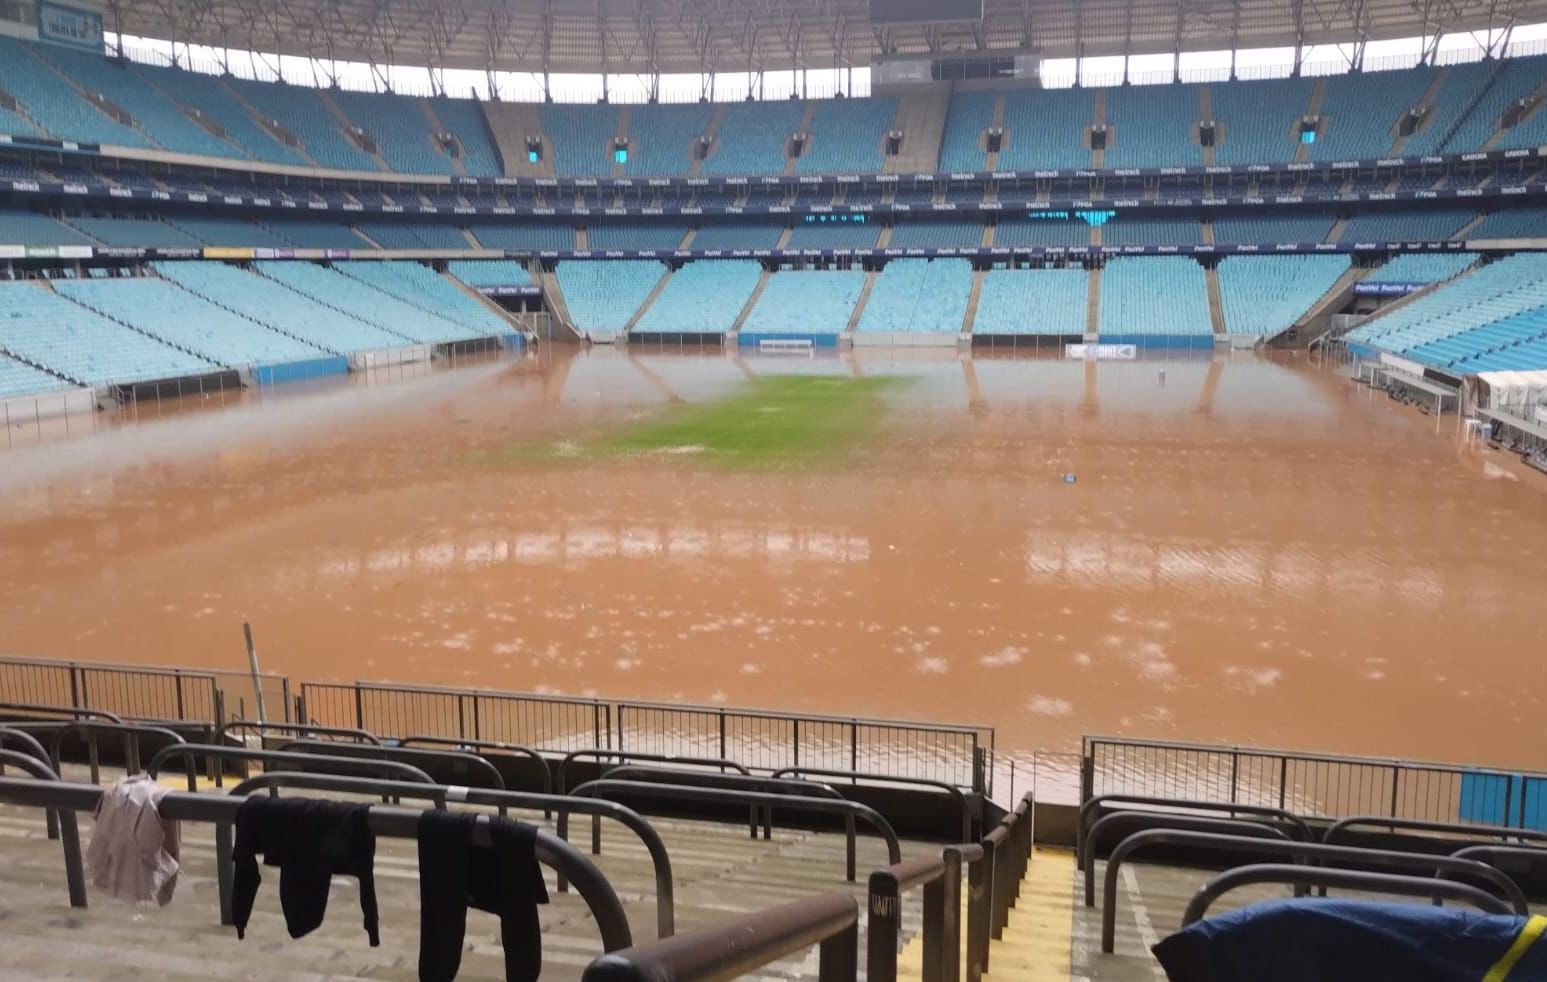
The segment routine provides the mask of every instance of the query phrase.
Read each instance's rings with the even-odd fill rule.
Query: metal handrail
[[[51,826],[57,817],[60,838],[65,861],[67,888],[71,907],[85,908],[87,904],[84,869],[76,815],[73,811],[50,808],[45,810]],[[25,770],[35,778],[42,781],[58,782],[60,778],[46,760],[16,751],[0,749],[0,762]],[[0,777],[0,781],[14,781],[15,779]],[[54,835],[50,827],[50,839]]]
[[[962,814],[961,838],[964,843],[972,838],[972,823],[973,815],[970,801],[961,788],[948,782],[924,778],[899,777],[863,772],[797,766],[784,768],[774,771],[772,776],[776,778],[787,776],[809,776],[847,778],[855,781],[864,780],[892,784],[935,788],[943,791],[955,799]]]
[[[266,772],[243,781],[230,792],[235,796],[262,788],[289,787],[391,796],[395,798],[420,798],[432,801],[440,809],[448,802],[497,806],[502,814],[510,807],[560,811],[561,820],[570,811],[611,818],[634,832],[650,855],[655,877],[658,938],[674,934],[674,880],[669,856],[664,841],[656,830],[636,811],[618,803],[596,798],[582,798],[525,792],[439,785],[303,772]],[[559,890],[567,891],[567,881],[559,874]],[[562,827],[557,836],[564,838]]]
[[[1138,824],[1141,831],[1155,828],[1240,835],[1259,838],[1277,838],[1287,841],[1293,841],[1283,829],[1275,825],[1241,819],[1221,819],[1162,812],[1131,812],[1117,811],[1102,817],[1092,826],[1086,846],[1094,852],[1093,846],[1098,836],[1108,825],[1126,822]],[[1094,855],[1083,868],[1085,907],[1094,907],[1095,886]]]
[[[1034,792],[1028,792],[1011,812],[980,840],[981,858],[969,866],[968,877],[969,894],[967,936],[967,982],[979,982],[989,967],[991,940],[1001,937],[1008,920],[1008,911],[1027,869],[1033,838]]]
[[[1414,768],[1458,773],[1509,776],[1514,774],[1547,777],[1547,772],[1534,771],[1507,771],[1490,768],[1483,768],[1455,763],[1434,762],[1401,758],[1385,758],[1315,753],[1247,746],[1191,743],[1183,741],[1141,740],[1097,734],[1082,737],[1083,750],[1087,751],[1094,743],[1146,749],[1165,749],[1288,759],[1305,762],[1347,764],[1378,767]]]
[[[622,950],[632,944],[632,937],[621,901],[602,872],[578,850],[542,829],[536,831],[535,853],[538,861],[573,881],[599,927],[605,951]],[[0,802],[17,805],[92,812],[105,791],[97,786],[57,781],[30,781],[0,778]],[[159,816],[169,820],[233,824],[243,800],[231,796],[169,791],[158,801]],[[379,837],[417,839],[421,810],[370,804],[368,821],[372,832]],[[474,828],[474,844],[489,845],[488,825],[481,819]]]
[[[47,765],[57,774],[57,770],[49,753],[30,731],[10,726],[0,725],[0,749],[4,749],[4,745],[8,739],[21,744],[37,759]],[[45,812],[46,835],[49,840],[59,839],[59,817],[53,809]],[[0,767],[0,776],[3,776],[3,767]]]
[[[124,723],[123,718],[109,711],[86,708],[80,708],[22,702],[0,702],[0,712],[52,713],[75,719],[100,719],[107,722]]]
[[[584,783],[570,792],[576,796],[604,796],[605,792],[704,802],[770,806],[797,811],[807,811],[822,814],[847,815],[866,820],[885,839],[890,863],[901,862],[900,845],[895,832],[889,822],[872,808],[857,802],[792,795],[628,781],[600,779]]]
[[[553,793],[554,787],[552,769],[548,760],[536,749],[529,746],[499,741],[479,740],[456,737],[445,737],[421,735],[412,735],[387,741],[388,746],[406,747],[415,743],[448,746],[464,748],[464,752],[493,751],[529,758],[538,765],[541,773],[542,793]]]
[[[1102,897],[1102,951],[1109,954],[1114,951],[1118,898],[1117,881],[1122,863],[1141,847],[1159,844],[1169,844],[1227,852],[1258,852],[1279,853],[1295,859],[1332,860],[1433,870],[1436,876],[1468,875],[1487,881],[1522,916],[1529,914],[1527,899],[1516,882],[1499,870],[1469,859],[1428,854],[1309,843],[1266,840],[1248,837],[1163,829],[1151,829],[1137,832],[1121,840],[1110,854],[1105,867]]]
[[[315,686],[327,686],[365,691],[412,692],[430,692],[448,695],[479,696],[506,699],[522,699],[552,703],[561,703],[603,708],[609,704],[604,700],[585,697],[516,692],[504,692],[429,684],[416,684],[358,681],[351,682],[323,682],[305,683]]]
[[[166,747],[153,756],[146,769],[151,778],[156,778],[164,764],[173,759],[184,758],[189,792],[197,791],[197,776],[195,765],[199,758],[244,761],[266,764],[292,764],[300,768],[315,767],[325,773],[338,773],[371,776],[367,773],[373,771],[379,775],[396,776],[424,784],[433,784],[431,777],[421,769],[402,762],[288,752],[222,745],[179,744]]]
[[[234,731],[250,730],[256,732],[260,738],[267,732],[288,733],[305,737],[309,735],[349,737],[357,743],[381,746],[383,742],[380,738],[366,730],[357,728],[325,726],[315,724],[235,719],[223,724],[216,729],[212,737],[212,742],[217,742]]]
[[[1234,868],[1215,876],[1196,892],[1185,909],[1181,926],[1186,927],[1203,918],[1209,906],[1222,895],[1240,887],[1259,884],[1291,884],[1299,888],[1315,886],[1355,889],[1401,896],[1432,897],[1436,896],[1469,904],[1487,913],[1508,915],[1512,910],[1506,902],[1474,886],[1453,881],[1324,867],[1277,864],[1259,864]]]
[[[896,982],[902,895],[920,886],[924,888],[921,934],[922,946],[922,982],[956,982],[960,975],[961,904],[961,861],[981,862],[984,854],[981,843],[964,843],[945,847],[939,856],[916,858],[873,871],[869,878],[866,978],[871,982]]]
[[[1516,827],[1444,822],[1369,815],[1347,817],[1332,823],[1323,834],[1322,841],[1328,843],[1344,836],[1352,827],[1364,825],[1386,827],[1394,833],[1398,830],[1421,832],[1439,832],[1502,839],[1513,839],[1547,843],[1547,832]]]
[[[617,705],[632,709],[705,712],[730,717],[766,718],[772,715],[782,719],[812,722],[854,724],[923,731],[968,734],[994,732],[993,726],[974,724],[944,724],[926,721],[857,716],[814,714],[792,714],[785,710],[763,709],[752,707],[727,707],[715,704],[702,704],[620,700]]]
[[[496,790],[505,790],[504,778],[487,759],[479,755],[459,752],[356,744],[343,744],[325,741],[296,740],[280,744],[279,751],[307,754],[319,754],[365,760],[386,760],[406,757],[406,762],[420,762],[423,771],[436,764],[464,767],[470,772],[477,772],[489,781],[489,786]]]
[[[756,912],[685,934],[601,956],[586,967],[582,982],[715,982],[737,978],[792,953],[816,944],[820,945],[818,982],[853,982],[858,973],[858,909],[854,898],[843,892],[831,892]]]
[[[1216,802],[1188,799],[1108,793],[1093,797],[1080,804],[1076,826],[1076,848],[1077,868],[1084,870],[1092,855],[1086,844],[1086,836],[1092,822],[1091,815],[1098,809],[1104,809],[1111,802],[1210,812],[1226,812],[1232,817],[1243,815],[1282,819],[1285,823],[1295,825],[1301,832],[1300,841],[1309,841],[1313,839],[1308,823],[1298,816],[1282,808],[1232,802]],[[1144,809],[1122,808],[1117,811],[1140,811]]]
[[[97,738],[104,735],[122,735],[124,742],[124,763],[126,773],[131,774],[140,772],[140,736],[150,735],[166,739],[171,746],[186,743],[181,735],[163,727],[139,723],[110,722],[84,719],[79,719],[50,725],[49,732],[51,736],[49,746],[50,761],[56,773],[62,773],[61,748],[66,736],[82,736],[86,739],[92,783],[100,783],[100,762]]]
[[[563,794],[567,792],[566,772],[569,764],[580,759],[590,757],[600,761],[610,758],[623,762],[651,762],[690,766],[728,768],[742,775],[751,776],[751,771],[742,764],[722,758],[698,757],[685,757],[673,755],[597,748],[585,748],[566,753],[559,763],[556,772],[557,792]]]

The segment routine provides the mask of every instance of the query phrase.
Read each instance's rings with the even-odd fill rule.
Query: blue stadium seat
[[[1099,316],[1099,333],[1102,339],[1144,339],[1212,335],[1212,328],[1204,269],[1190,257],[1124,258],[1111,259],[1102,271]]]
[[[970,91],[952,93],[941,146],[940,165],[942,170],[980,172],[987,169],[987,154],[983,147],[983,135],[992,123],[994,105],[997,97],[995,93]]]
[[[885,158],[883,142],[886,133],[893,128],[897,110],[896,98],[865,98],[814,101],[809,128],[809,141],[797,164],[798,173],[877,173],[883,169]]]
[[[703,173],[711,175],[776,174],[783,172],[787,142],[798,128],[804,112],[803,104],[793,101],[781,102],[747,102],[727,105],[717,133],[713,151],[704,162]]]
[[[996,268],[986,271],[972,330],[976,335],[1036,335],[1059,336],[1081,335],[1085,333],[1088,305],[1089,275],[1083,267],[1074,266],[1069,268],[1017,269]]]
[[[636,333],[684,333],[723,334],[729,332],[754,290],[762,272],[761,264],[752,260],[732,260],[707,259],[689,262],[673,274],[655,300],[633,328]]]
[[[556,275],[572,320],[581,332],[622,332],[666,272],[664,265],[657,260],[566,260],[556,266]]]
[[[1349,268],[1348,256],[1333,254],[1300,254],[1265,256],[1235,256],[1222,259],[1217,269],[1226,333],[1242,335],[1273,336],[1293,326],[1333,285]]]
[[[972,283],[973,274],[970,261],[962,258],[916,259],[890,260],[877,276],[856,328],[860,332],[940,332],[956,333],[962,330]]]
[[[773,274],[741,329],[741,335],[807,336],[838,335],[845,331],[864,286],[866,275],[863,270],[798,270],[784,269]]]

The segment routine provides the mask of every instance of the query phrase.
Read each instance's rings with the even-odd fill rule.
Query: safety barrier
[[[396,777],[427,784],[435,783],[426,772],[407,763],[316,754],[277,751],[224,745],[220,746],[182,743],[164,748],[156,753],[145,767],[147,772],[154,780],[168,762],[179,759],[184,761],[189,793],[197,791],[196,764],[201,758],[208,761],[229,760],[267,764],[287,764],[298,770],[311,769],[325,773]],[[214,786],[221,787],[221,770],[212,766]]]
[[[1280,807],[1237,803],[1225,803],[1176,798],[1110,793],[1096,796],[1082,802],[1078,812],[1076,826],[1076,847],[1077,867],[1083,870],[1088,869],[1092,851],[1087,848],[1088,833],[1098,811],[1108,810],[1111,804],[1150,806],[1156,809],[1166,809],[1165,814],[1192,812],[1209,812],[1224,813],[1232,818],[1243,815],[1280,820],[1297,828],[1301,841],[1310,841],[1313,837],[1307,823],[1300,817]],[[1125,808],[1109,810],[1130,812],[1144,809]]]
[[[518,744],[499,741],[414,735],[390,741],[390,745],[404,747],[421,744],[459,748],[464,752],[475,752],[489,760],[489,752],[522,757],[532,761],[534,768],[538,773],[543,793],[552,793],[554,787],[552,771],[549,761],[534,748]]]
[[[66,870],[67,890],[71,907],[82,908],[87,907],[84,868],[75,811],[50,807],[45,809],[50,827],[50,839],[55,837],[54,824],[57,820]],[[25,770],[37,780],[59,782],[58,774],[44,761],[33,756],[15,751],[0,749],[0,761]],[[15,780],[0,776],[0,782]]]
[[[290,722],[276,722],[240,719],[233,719],[218,726],[211,742],[220,743],[225,737],[242,732],[250,732],[262,738],[268,733],[281,734],[304,738],[320,736],[346,739],[353,742],[380,746],[383,741],[375,735],[365,730],[345,727],[336,727]]]
[[[980,841],[983,857],[969,866],[968,877],[969,897],[967,935],[967,982],[979,982],[989,967],[990,943],[1001,936],[1029,862],[1033,841],[1034,794],[1029,792],[1005,818]]]
[[[0,699],[83,709],[107,710],[124,717],[220,724],[229,710],[257,706],[260,689],[269,705],[282,707],[287,721],[291,700],[289,680],[282,676],[154,666],[128,666],[108,663],[0,657]]]
[[[1473,886],[1452,881],[1332,868],[1277,864],[1261,864],[1234,868],[1215,876],[1196,892],[1185,909],[1181,926],[1185,927],[1202,919],[1213,902],[1223,895],[1237,888],[1258,884],[1291,884],[1297,887],[1335,887],[1404,896],[1435,897],[1467,903],[1487,913],[1508,914],[1512,912],[1509,904],[1495,896]]]
[[[985,853],[981,843],[964,843],[945,847],[938,857],[920,857],[873,871],[869,879],[866,974],[868,982],[896,982],[902,895],[915,888],[923,886],[922,961],[922,982],[955,982],[960,976],[961,905],[960,900],[962,862],[981,862]]]
[[[487,787],[498,790],[505,790],[504,778],[487,759],[478,755],[451,751],[355,744],[345,744],[323,741],[296,740],[281,744],[276,750],[282,752],[376,761],[395,760],[411,764],[428,773],[433,769],[446,769],[459,778],[471,778],[476,775],[487,782]]]
[[[375,733],[410,733],[511,742],[546,750],[560,750],[611,745],[614,737],[610,706],[601,700],[428,686],[413,687],[363,682],[348,684],[302,682],[300,689],[300,704],[304,722],[359,728]]]
[[[940,789],[955,801],[961,816],[961,841],[965,842],[973,840],[973,821],[979,816],[974,808],[975,801],[967,797],[960,787],[947,782],[930,779],[808,767],[786,767],[773,772],[773,777],[824,777],[848,779],[852,782],[866,781],[882,785],[888,784]]]

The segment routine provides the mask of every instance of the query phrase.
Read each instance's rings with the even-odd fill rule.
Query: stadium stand
[[[0,105],[0,131],[7,134],[28,137],[45,135],[29,121],[13,109]],[[16,176],[25,176],[19,172]]]
[[[1474,105],[1483,94],[1495,70],[1495,64],[1490,62],[1452,65],[1447,70],[1447,75],[1420,127],[1408,137],[1402,149],[1403,155],[1419,156],[1441,152],[1440,141],[1455,128],[1468,108]]]
[[[687,232],[686,227],[656,224],[605,224],[592,226],[588,229],[587,238],[590,250],[675,250],[679,247]]]
[[[337,271],[308,263],[267,261],[254,264],[259,273],[310,297],[318,303],[334,307],[414,342],[423,343],[442,343],[489,336],[491,331],[473,329],[439,314],[408,303]]]
[[[55,391],[69,386],[68,382],[28,364],[0,354],[0,400],[26,395]]]
[[[979,172],[987,169],[987,154],[983,147],[983,135],[992,123],[994,106],[997,98],[996,93],[968,91],[952,93],[941,147],[940,168],[947,171],[964,171]]]
[[[179,215],[168,218],[169,224],[196,240],[208,245],[230,247],[268,247],[277,248],[288,247],[293,244],[270,229],[245,220],[194,215]]]
[[[114,217],[92,217],[78,216],[66,219],[69,223],[93,239],[106,245],[133,247],[162,246],[171,247],[194,247],[201,244],[198,240],[171,225],[157,219],[138,219]]]
[[[1104,166],[1110,168],[1151,167],[1173,164],[1198,165],[1203,161],[1193,133],[1200,116],[1198,86],[1173,84],[1161,86],[1133,86],[1108,89],[1107,94],[1106,119],[1112,133],[1104,154]]]
[[[374,159],[358,147],[345,135],[341,122],[328,107],[325,94],[318,90],[286,83],[267,83],[235,78],[221,80],[261,113],[281,125],[300,141],[308,155],[322,168],[374,172],[381,169]]]
[[[654,260],[620,260],[608,261],[566,260],[556,266],[557,279],[575,327],[584,332],[621,333],[659,282],[665,270],[663,264]]]
[[[1539,371],[1547,366],[1547,307],[1539,307],[1487,326],[1462,333],[1435,344],[1410,350],[1407,354],[1424,361],[1436,361],[1455,372],[1470,373],[1505,371]]]
[[[1407,355],[1438,365],[1478,356],[1480,350],[1468,345],[1435,347],[1437,342],[1510,319],[1547,304],[1547,254],[1522,253],[1487,264],[1385,314],[1380,314],[1346,334],[1348,342]],[[1511,323],[1507,334],[1525,341],[1529,320]]]
[[[933,259],[894,259],[888,262],[876,278],[856,329],[861,332],[949,332],[954,334],[962,330],[972,283],[972,268],[969,260],[954,258]]]
[[[972,329],[975,335],[1084,335],[1086,325],[1089,282],[1089,274],[1083,267],[1073,266],[1068,268],[1018,269],[996,268],[985,273],[981,294]]]
[[[0,243],[19,245],[89,245],[92,241],[75,228],[38,213],[16,209],[0,209]]]
[[[888,248],[974,248],[982,244],[983,224],[979,221],[960,220],[953,221],[916,220],[898,222],[893,228]]]
[[[1213,334],[1204,271],[1197,262],[1190,258],[1174,257],[1145,258],[1125,257],[1109,261],[1102,272],[1099,317],[1099,334],[1103,341],[1127,339],[1141,343],[1153,343],[1163,338],[1197,337]]]
[[[813,107],[809,128],[809,142],[797,163],[799,173],[870,173],[882,171],[885,158],[882,139],[894,124],[898,101],[894,98],[821,100],[809,104]]]
[[[1402,111],[1418,105],[1432,81],[1436,68],[1420,67],[1399,71],[1375,72],[1328,77],[1324,82],[1326,89],[1321,107],[1322,125],[1315,142],[1310,147],[1309,160],[1326,161],[1355,158],[1374,158],[1386,156],[1396,139],[1394,127]]]
[[[357,225],[361,232],[385,249],[443,249],[464,250],[471,247],[458,228],[446,225],[418,223],[362,222]]]
[[[32,283],[0,283],[0,349],[82,385],[99,386],[203,375],[218,370],[218,365],[129,329],[75,303],[52,290]]]
[[[1495,147],[1499,149],[1536,148],[1547,125],[1547,120],[1539,109],[1512,128],[1501,129],[1502,117],[1508,107],[1532,96],[1547,77],[1547,57],[1538,57],[1511,59],[1503,63],[1492,85],[1465,118],[1452,139],[1444,143],[1443,152],[1462,152],[1483,146],[1490,137],[1499,132]]]
[[[469,296],[427,266],[413,261],[360,262],[339,262],[333,266],[336,271],[382,291],[429,314],[445,318],[473,331],[475,336],[490,337],[513,333],[510,325],[477,299]]]
[[[333,222],[265,217],[262,222],[264,226],[295,246],[303,248],[342,249],[371,249],[375,247],[347,226]]]
[[[1201,224],[1194,218],[1176,218],[1125,212],[1102,224],[1102,241],[1104,245],[1175,245],[1182,246],[1201,244]]]
[[[278,141],[256,121],[248,110],[223,82],[182,70],[135,63],[130,68],[169,98],[202,114],[224,131],[226,140],[242,154],[260,161],[295,166],[308,166],[307,160],[293,149]]]
[[[1547,209],[1539,207],[1525,207],[1500,210],[1487,215],[1466,235],[1470,239],[1495,239],[1547,237]]]
[[[1454,208],[1438,208],[1430,210],[1417,209],[1356,215],[1349,219],[1341,234],[1340,242],[1398,242],[1446,239],[1473,218],[1474,213],[1466,209]]]
[[[513,260],[453,260],[448,263],[448,271],[464,284],[476,288],[490,288],[508,286],[526,286],[532,283],[532,276],[525,266]]]
[[[0,87],[17,101],[26,111],[27,116],[47,133],[59,139],[150,149],[151,141],[132,127],[116,122],[85,100],[65,79],[32,54],[39,46],[0,35]]]
[[[1324,213],[1304,211],[1289,211],[1279,212],[1261,210],[1216,216],[1213,221],[1214,237],[1217,243],[1265,244],[1270,243],[1314,243],[1324,241],[1333,223],[1331,217]]]
[[[1005,147],[1000,153],[998,165],[1001,169],[1057,168],[1062,169],[1086,168],[1091,166],[1091,156],[1085,134],[1093,116],[1092,95],[1087,89],[1005,92]]]
[[[1044,218],[1024,220],[1001,218],[996,224],[994,244],[1004,246],[1089,246],[1091,242],[1090,224],[1080,218]]]
[[[846,329],[863,288],[866,276],[862,270],[787,270],[775,273],[768,281],[756,304],[741,328],[741,336],[760,335],[805,337],[842,334]]]
[[[631,107],[629,121],[629,159],[624,169],[626,174],[648,176],[686,176],[692,167],[692,146],[708,129],[715,107],[706,103],[674,106],[648,105]]]
[[[1307,110],[1316,80],[1308,78],[1290,78],[1217,84],[1209,86],[1213,118],[1223,126],[1215,150],[1215,163],[1228,165],[1291,161],[1298,145],[1293,128]]]
[[[1304,254],[1298,255],[1224,257],[1217,268],[1223,316],[1227,334],[1273,336],[1293,326],[1337,281],[1350,266],[1347,256],[1331,254]]]
[[[473,176],[500,176],[503,172],[500,156],[493,142],[480,104],[476,100],[439,97],[426,102],[435,117],[446,130],[455,136],[461,148],[460,158],[467,173]]]
[[[1366,283],[1434,283],[1450,279],[1462,273],[1477,260],[1478,254],[1470,252],[1453,252],[1449,253],[1405,253],[1394,256],[1386,263],[1364,278]]]
[[[374,140],[378,153],[395,172],[420,174],[456,174],[450,157],[433,144],[429,120],[418,100],[393,95],[339,90],[329,94],[335,103],[353,123],[362,128]]]
[[[804,112],[803,104],[796,102],[747,102],[726,105],[713,150],[704,162],[703,173],[712,175],[777,174],[782,172],[786,155],[786,144],[798,128]]]
[[[159,274],[211,302],[246,315],[273,329],[291,334],[321,349],[338,354],[390,349],[408,344],[407,339],[377,327],[360,318],[336,309],[258,273],[235,266],[213,262],[189,261],[185,262],[159,262],[153,265]]]
[[[876,247],[880,226],[868,223],[840,222],[797,222],[786,245],[787,249],[872,249]]]
[[[470,222],[470,229],[478,241],[486,248],[522,250],[572,250],[576,248],[575,229],[560,225],[517,225],[506,222]]]
[[[634,326],[633,331],[639,333],[725,334],[729,332],[754,291],[762,272],[762,266],[756,261],[707,259],[690,262],[674,272],[660,293]]]
[[[613,173],[613,141],[619,130],[619,110],[613,106],[543,105],[540,110],[542,125],[552,144],[555,172],[562,176],[607,176]]]
[[[774,249],[786,226],[781,222],[755,222],[729,223],[703,225],[697,232],[692,243],[692,249],[699,250]]]
[[[55,282],[55,289],[71,300],[170,345],[193,353],[208,361],[231,368],[306,360],[320,357],[325,353],[316,347],[262,325],[186,291],[168,281],[151,277],[88,279]]]

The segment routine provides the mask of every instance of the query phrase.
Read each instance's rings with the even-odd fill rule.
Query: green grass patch
[[[808,466],[839,455],[859,444],[874,430],[884,410],[881,394],[905,380],[892,378],[782,376],[752,380],[730,396],[714,402],[673,406],[662,415],[617,431],[563,446],[554,456],[598,460],[654,456],[676,458],[739,469],[782,469]]]

